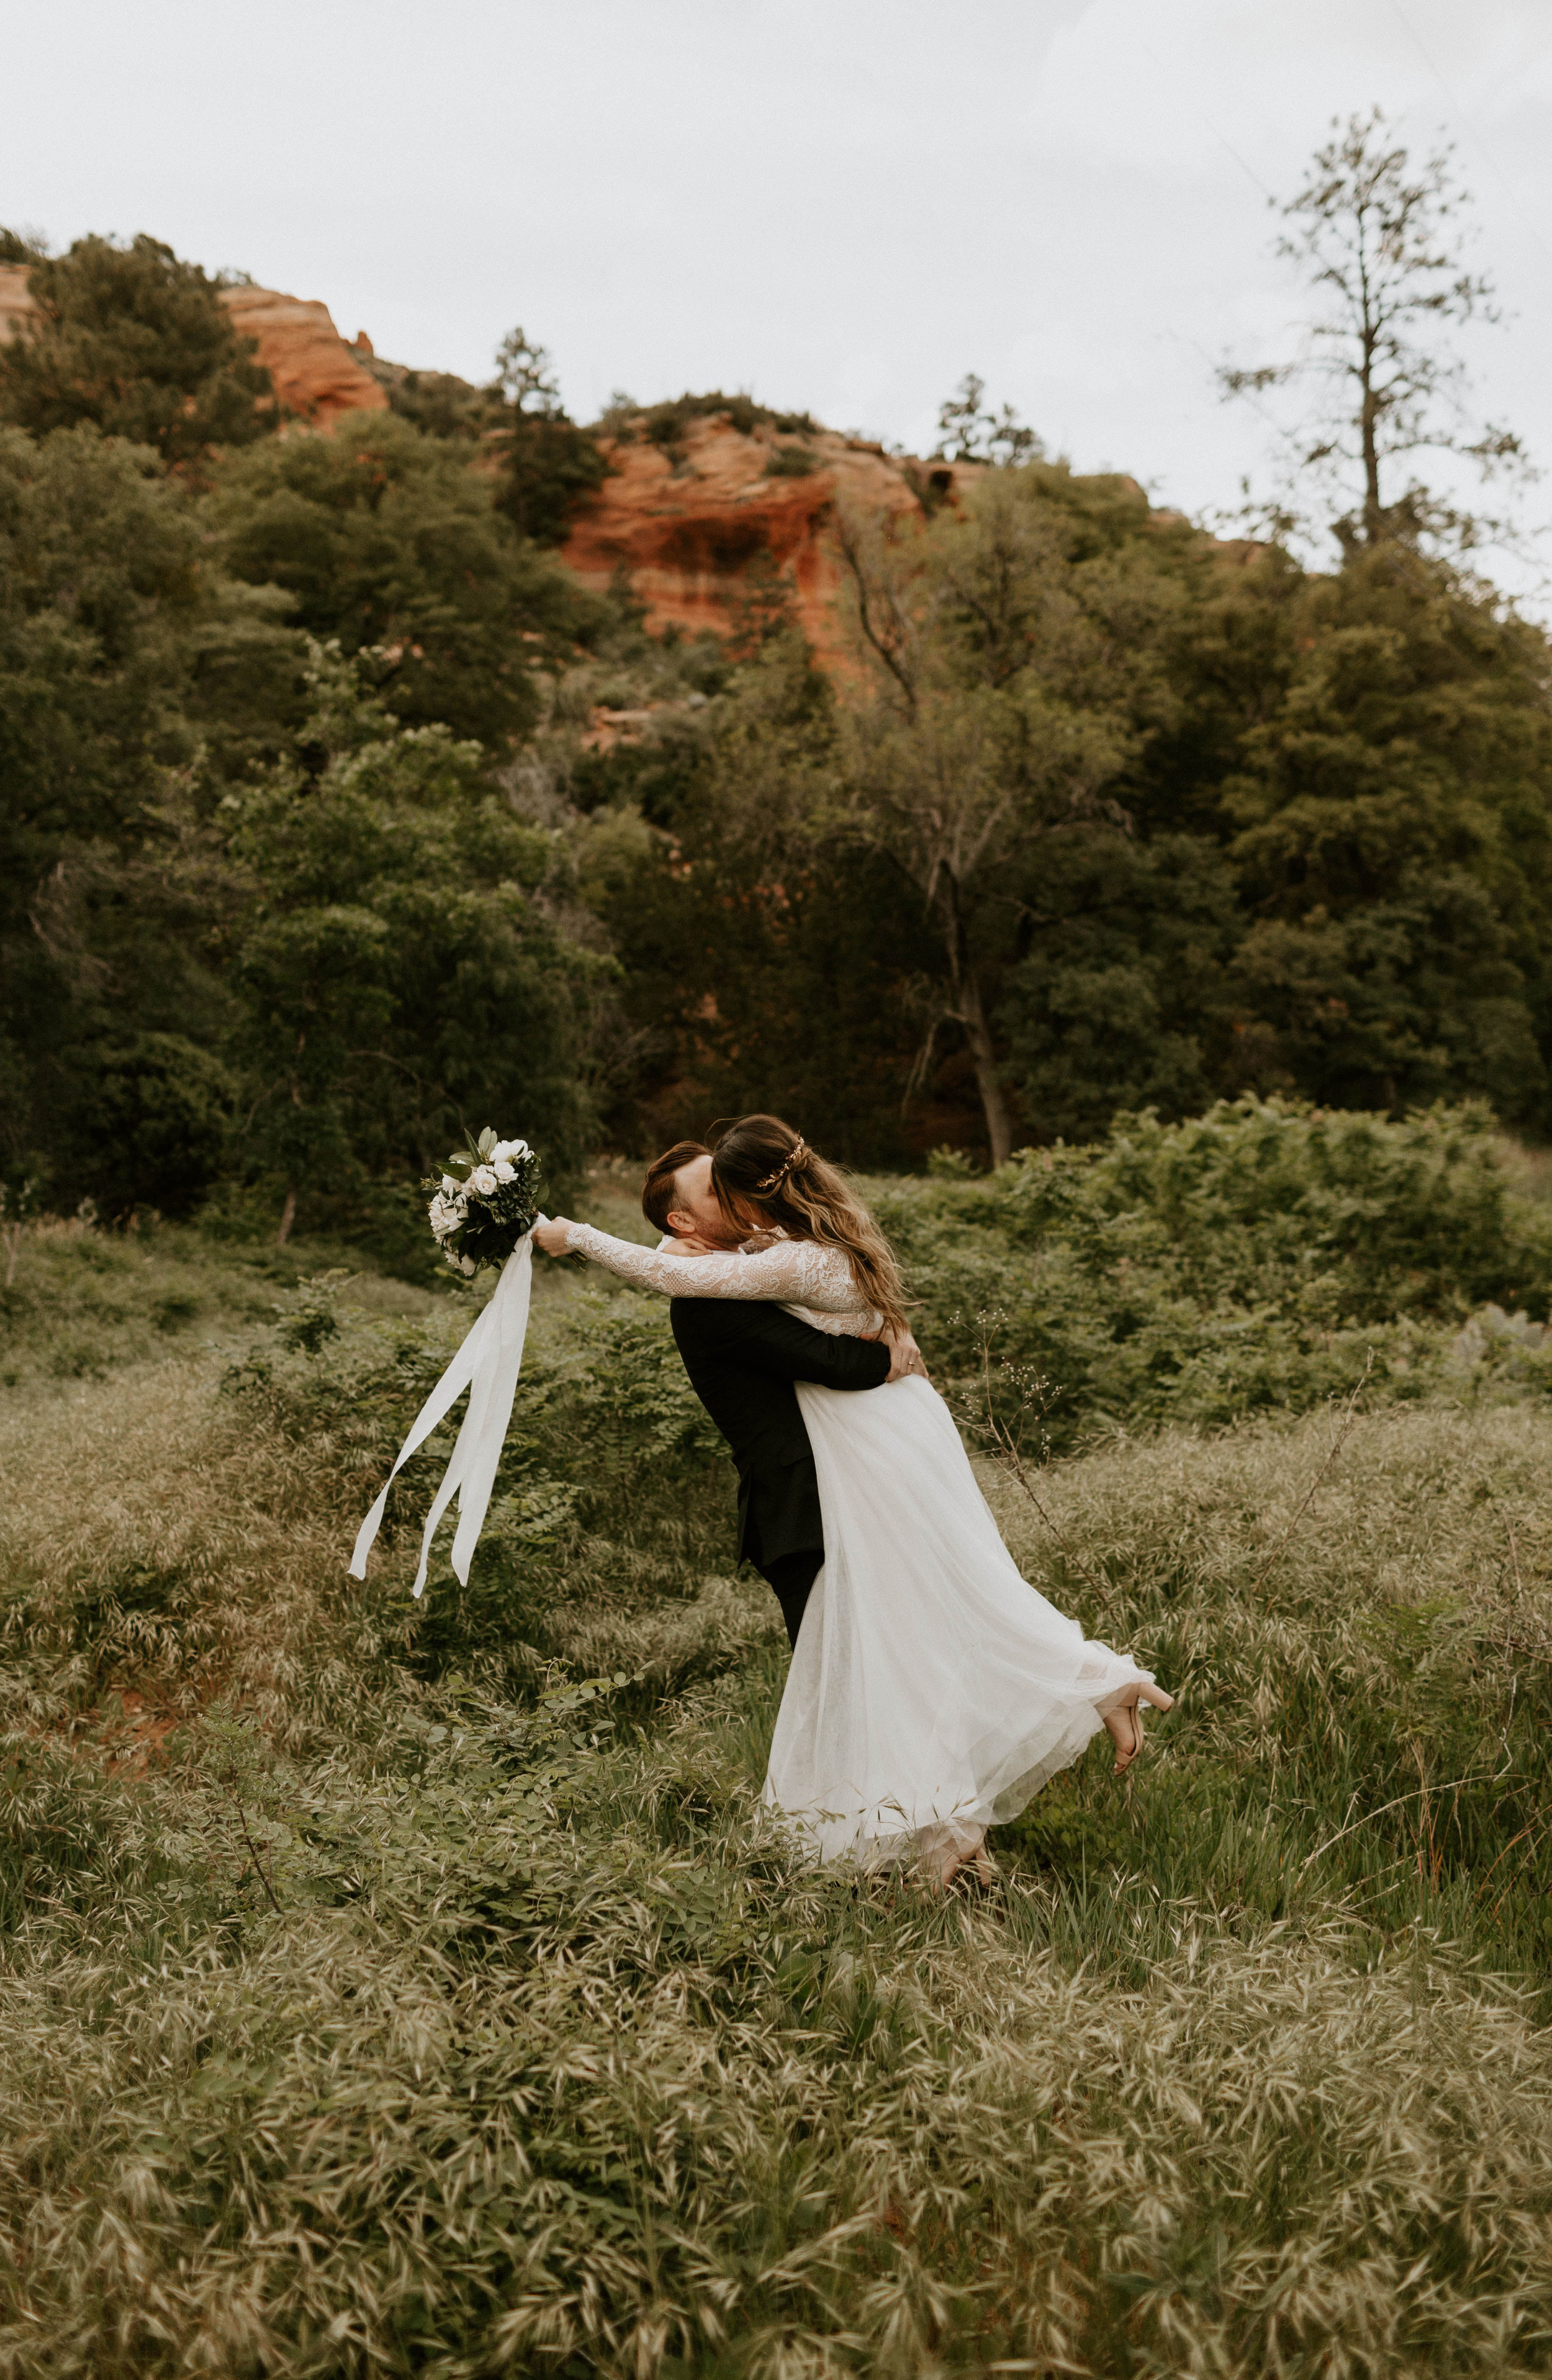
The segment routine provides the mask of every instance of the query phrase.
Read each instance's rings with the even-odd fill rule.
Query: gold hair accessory
[[[781,1185],[790,1172],[807,1154],[805,1141],[799,1136],[781,1165],[770,1175],[756,1184],[757,1192],[765,1193]]]

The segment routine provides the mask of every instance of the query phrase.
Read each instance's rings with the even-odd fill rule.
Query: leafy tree
[[[48,253],[47,245],[26,232],[0,225],[0,264],[30,264],[44,260]]]
[[[1278,364],[1225,368],[1219,381],[1227,395],[1255,395],[1293,385],[1314,391],[1313,410],[1295,433],[1298,468],[1333,490],[1342,509],[1334,526],[1344,545],[1374,545],[1389,536],[1443,532],[1473,543],[1483,526],[1452,508],[1414,475],[1398,487],[1394,469],[1428,452],[1463,458],[1485,474],[1525,461],[1520,438],[1503,427],[1467,421],[1463,366],[1441,341],[1449,325],[1497,318],[1490,279],[1467,268],[1457,223],[1469,197],[1454,178],[1449,147],[1436,151],[1415,167],[1406,147],[1391,140],[1377,107],[1366,117],[1352,115],[1316,153],[1304,186],[1280,210],[1292,229],[1279,239],[1277,252],[1301,269],[1317,300],[1296,355]]]
[[[90,422],[110,434],[152,446],[168,464],[199,470],[213,447],[249,444],[273,428],[277,419],[269,373],[253,359],[254,342],[238,337],[213,280],[160,241],[141,233],[126,247],[93,235],[81,238],[62,257],[32,260],[28,283],[39,312],[27,329],[0,348],[0,417],[36,435]]]
[[[520,325],[507,335],[497,353],[497,374],[491,388],[495,449],[501,461],[496,502],[520,536],[542,546],[563,542],[571,511],[603,481],[607,468],[597,442],[571,420],[564,407],[546,349],[530,342]]]
[[[1528,1123],[1543,1110],[1549,984],[1544,918],[1552,886],[1552,724],[1546,638],[1447,570],[1395,546],[1357,556],[1337,577],[1307,577],[1291,586],[1279,668],[1261,683],[1224,794],[1235,828],[1229,846],[1253,927],[1240,971],[1258,1014],[1273,1025],[1290,1080],[1321,1097],[1394,1108],[1447,1092],[1487,1091],[1505,1114]]]
[[[0,1027],[7,1097],[0,1111],[7,1151],[49,1175],[65,1141],[78,1090],[103,1043],[127,1028],[188,1029],[176,1008],[203,1004],[196,944],[176,939],[152,959],[123,894],[127,868],[159,880],[160,925],[182,906],[182,826],[175,820],[176,771],[193,756],[181,709],[181,632],[200,611],[199,533],[187,504],[151,451],[106,440],[84,426],[34,443],[16,431],[0,431]]]
[[[1119,826],[1050,839],[1042,856],[1038,880],[1025,891],[1024,953],[1004,973],[996,1020],[1007,1052],[1006,1070],[1026,1112],[1071,1141],[1101,1138],[1117,1110],[1150,1108],[1174,1119],[1201,1112],[1235,1069],[1234,1011],[1228,965],[1242,933],[1231,868],[1222,852],[1200,836],[1170,833],[1150,843]]]
[[[833,759],[834,723],[829,686],[813,670],[800,637],[783,629],[754,651],[700,730],[664,726],[635,753],[627,747],[588,774],[595,809],[576,841],[581,892],[608,931],[622,974],[610,1127],[626,1145],[658,1144],[704,1128],[711,1115],[761,1106],[799,1118],[831,1153],[847,1163],[897,1163],[911,1151],[900,1112],[918,1032],[914,976],[921,962],[921,932],[908,888],[879,856],[826,833],[820,822]]]
[[[1018,465],[1044,457],[1044,443],[1006,402],[996,415],[983,406],[985,383],[976,373],[966,374],[953,396],[944,400],[940,409],[935,457],[952,461],[980,461],[1000,466]]]
[[[446,723],[458,736],[474,736],[496,755],[534,723],[540,706],[534,668],[590,631],[600,608],[548,562],[519,542],[458,446],[420,434],[404,420],[380,414],[345,420],[331,436],[280,440],[227,460],[211,507],[226,565],[241,580],[282,588],[293,600],[296,625],[318,638],[337,640],[346,653],[375,650],[381,698],[404,724]]]
[[[962,515],[942,514],[918,537],[901,539],[851,521],[839,533],[852,585],[860,647],[872,664],[868,691],[846,707],[845,779],[851,832],[891,860],[915,891],[938,946],[943,996],[930,1023],[924,1065],[941,1025],[960,1031],[971,1057],[994,1164],[1010,1155],[1015,1123],[993,1019],[998,978],[1038,916],[1036,888],[1053,841],[1125,825],[1113,791],[1168,698],[1161,670],[1162,633],[1179,595],[1182,537],[1154,525],[1144,497],[1112,481],[1079,486],[1064,469],[1038,467],[997,476],[972,493]]]
[[[1218,842],[1233,868],[1243,938],[1232,978],[1235,1031],[1223,1082],[1385,1107],[1485,1091],[1524,1126],[1547,1113],[1543,1055],[1552,1042],[1545,916],[1552,887],[1552,724],[1546,638],[1471,579],[1398,540],[1353,552],[1335,575],[1305,571],[1278,551],[1219,564],[1182,618],[1168,664],[1177,703],[1125,790],[1128,807],[1145,837],[1186,823]]]
[[[488,783],[482,750],[439,725],[406,728],[361,685],[371,660],[346,660],[335,648],[313,653],[310,706],[294,754],[249,789],[225,796],[232,858],[248,872],[250,897],[233,932],[233,978],[242,1013],[231,1043],[253,1101],[242,1145],[248,1164],[279,1177],[285,1190],[279,1236],[288,1237],[302,1196],[318,1205],[375,1180],[414,1178],[434,1165],[457,1136],[491,1122],[530,1137],[561,1179],[581,1161],[593,1116],[584,1077],[588,1017],[599,965],[558,928],[546,897],[561,856],[554,837],[522,823]]]

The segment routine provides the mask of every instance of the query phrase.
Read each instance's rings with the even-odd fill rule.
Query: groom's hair
[[[643,1215],[661,1232],[666,1234],[670,1229],[668,1219],[676,1202],[676,1177],[679,1170],[696,1158],[709,1154],[703,1144],[687,1140],[676,1144],[652,1161],[646,1173],[641,1195]]]

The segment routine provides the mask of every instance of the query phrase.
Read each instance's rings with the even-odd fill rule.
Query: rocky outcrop
[[[36,309],[29,285],[29,267],[24,264],[0,264],[0,344],[24,333]]]
[[[325,305],[249,285],[224,289],[220,293],[238,332],[257,342],[257,359],[268,369],[284,411],[311,427],[326,431],[347,412],[386,410],[389,395],[367,368],[361,353],[340,337]],[[0,265],[0,342],[24,333],[36,311],[25,265]]]
[[[388,410],[389,395],[368,369],[361,351],[342,339],[325,305],[256,287],[225,288],[221,295],[239,333],[256,341],[258,361],[268,369],[283,410],[311,427],[326,432],[346,413]]]
[[[842,662],[845,645],[838,611],[842,563],[828,528],[839,502],[873,514],[921,516],[924,501],[948,500],[981,468],[891,456],[879,444],[819,430],[789,432],[760,421],[740,430],[726,412],[687,418],[670,443],[657,443],[628,420],[605,445],[611,474],[574,521],[561,556],[584,581],[600,591],[624,573],[654,633],[671,625],[686,633],[735,631],[749,611],[784,593],[821,666]]]
[[[927,505],[953,498],[984,467],[892,456],[879,444],[771,417],[742,402],[732,409],[670,408],[617,423],[604,444],[610,476],[573,520],[561,557],[587,583],[601,591],[624,576],[653,632],[736,634],[751,614],[785,601],[824,667],[843,665],[845,639],[840,616],[841,561],[830,530],[838,504],[867,514],[921,516]],[[468,436],[475,468],[494,468],[493,453],[478,436],[479,391],[449,375],[412,371],[377,358],[364,331],[347,344],[322,303],[249,285],[221,291],[236,330],[251,339],[290,420],[326,432],[347,415],[395,408],[432,434]],[[21,332],[35,310],[25,266],[0,266],[0,339]]]

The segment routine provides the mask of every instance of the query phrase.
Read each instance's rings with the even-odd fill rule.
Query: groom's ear
[[[672,1209],[665,1218],[666,1230],[673,1236],[697,1236],[697,1228],[694,1219],[681,1210]]]

